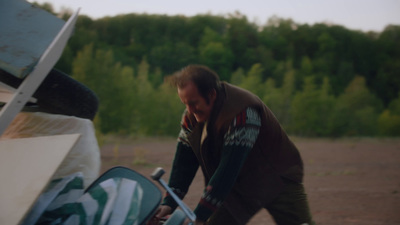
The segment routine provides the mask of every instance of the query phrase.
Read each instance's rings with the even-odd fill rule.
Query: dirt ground
[[[342,139],[338,140],[322,139],[308,139],[292,138],[302,154],[305,167],[305,176],[304,183],[308,197],[314,221],[321,225],[335,225],[339,224],[354,225],[391,225],[400,224],[400,139]],[[138,140],[115,138],[105,138],[101,148],[102,162],[102,172],[116,165],[126,166],[148,177],[156,167],[163,167],[167,173],[162,177],[167,182],[176,145],[175,139],[142,139]],[[201,173],[198,173],[185,199],[186,203],[193,209],[196,205],[203,189],[203,179]],[[274,224],[273,220],[266,211],[262,210],[248,223],[252,225],[259,225]]]

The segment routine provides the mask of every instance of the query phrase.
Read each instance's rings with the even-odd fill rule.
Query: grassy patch
[[[143,148],[139,147],[133,149],[134,153],[134,159],[132,163],[133,165],[138,166],[148,166],[149,164],[147,160],[146,159],[146,152],[147,150]]]

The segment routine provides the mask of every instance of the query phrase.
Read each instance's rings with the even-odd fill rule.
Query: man
[[[197,217],[196,224],[219,225],[236,225],[245,224],[262,208],[267,209],[277,224],[311,224],[311,217],[305,192],[302,184],[303,172],[303,164],[299,153],[295,145],[291,142],[273,114],[258,97],[247,91],[224,82],[220,82],[217,74],[205,66],[189,65],[173,76],[173,83],[177,88],[179,97],[186,108],[181,123],[181,129],[169,182],[170,186],[179,197],[184,197],[200,165],[205,179],[205,187],[204,192],[194,212]],[[160,218],[173,212],[177,206],[171,196],[167,195],[155,217]]]

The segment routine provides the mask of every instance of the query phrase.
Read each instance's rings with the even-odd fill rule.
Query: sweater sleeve
[[[230,127],[224,137],[224,141],[220,163],[216,171],[210,180],[204,191],[199,203],[195,209],[195,213],[198,219],[202,221],[207,221],[211,214],[220,207],[232,188],[248,155],[257,139],[261,123],[260,117],[257,111],[251,108],[247,108],[236,116],[232,122]]]
[[[192,128],[188,122],[186,117],[184,115],[181,125],[181,130],[178,137],[178,141],[174,158],[171,172],[169,180],[169,186],[174,192],[178,196],[183,199],[187,192],[195,176],[199,166],[199,164],[195,155],[191,148],[187,139],[187,135],[191,132]],[[162,204],[170,206],[174,211],[178,205],[174,199],[167,192]]]

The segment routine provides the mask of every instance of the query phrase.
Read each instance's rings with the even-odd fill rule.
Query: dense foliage
[[[180,102],[175,90],[163,81],[172,73],[189,64],[204,64],[217,71],[222,79],[254,92],[271,108],[286,130],[292,135],[311,136],[400,136],[400,25],[389,25],[380,33],[354,31],[338,25],[316,24],[312,25],[298,24],[291,20],[272,17],[262,26],[249,22],[245,16],[236,13],[228,16],[200,15],[191,17],[141,14],[130,14],[103,18],[94,20],[86,16],[79,16],[74,36],[70,40],[57,67],[83,83],[96,92],[101,102],[96,125],[102,133],[116,133],[148,135],[176,135],[179,129],[179,120],[184,107]],[[68,12],[62,16],[68,19]]]

